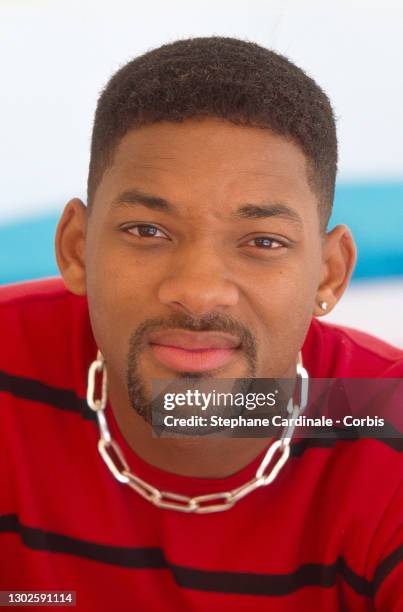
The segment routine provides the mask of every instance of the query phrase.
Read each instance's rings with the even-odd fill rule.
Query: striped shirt
[[[69,293],[59,278],[0,288],[0,590],[76,591],[77,609],[84,612],[175,611],[216,611],[268,610],[272,612],[339,611],[403,611],[403,445],[401,439],[297,439],[292,443],[290,458],[273,483],[250,494],[226,512],[198,515],[159,509],[113,478],[97,452],[97,425],[85,401],[87,371],[96,354],[86,299]],[[303,348],[303,362],[312,377],[403,377],[403,352],[366,334],[313,320]],[[195,495],[233,489],[253,477],[262,455],[234,475],[218,479],[203,479],[171,474],[145,463],[126,443],[109,404],[106,408],[113,436],[121,447],[132,471],[160,489]]]

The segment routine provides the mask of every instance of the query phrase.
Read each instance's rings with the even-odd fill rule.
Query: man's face
[[[88,222],[86,241],[86,277],[90,314],[96,340],[105,357],[115,388],[128,389],[131,403],[145,417],[144,398],[149,393],[152,379],[184,376],[230,378],[291,376],[314,310],[321,273],[322,236],[320,230],[317,199],[308,182],[305,156],[294,143],[265,129],[241,127],[215,118],[153,125],[128,132],[117,147],[112,164],[105,172],[96,192]]]

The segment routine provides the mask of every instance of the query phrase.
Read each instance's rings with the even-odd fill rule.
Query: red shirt
[[[102,612],[155,611],[213,611],[264,610],[287,612],[363,610],[403,611],[403,440],[346,440],[300,439],[292,442],[290,459],[272,484],[257,490],[223,513],[196,515],[158,509],[112,477],[97,451],[98,427],[85,401],[88,366],[96,356],[86,300],[68,292],[59,278],[0,288],[0,590],[77,591],[77,610]],[[313,320],[303,348],[303,362],[312,377],[403,377],[403,352],[366,334]],[[127,444],[108,405],[107,412],[113,436],[121,447],[132,471],[161,489],[192,495],[229,490],[253,477],[261,456],[236,474],[218,480],[177,476],[144,463]]]

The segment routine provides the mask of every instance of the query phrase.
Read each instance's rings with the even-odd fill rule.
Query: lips
[[[171,330],[154,334],[150,337],[149,344],[153,355],[158,362],[169,369],[180,371],[205,371],[220,368],[227,364],[240,350],[240,343],[239,339],[229,335],[215,332],[191,332]]]

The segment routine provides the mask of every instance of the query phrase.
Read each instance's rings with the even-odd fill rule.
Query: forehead
[[[209,118],[187,120],[181,123],[161,122],[129,131],[116,146],[112,162],[105,172],[97,191],[96,198],[110,203],[120,192],[134,188],[168,199],[182,205],[183,213],[190,214],[193,207],[197,209],[209,207],[223,211],[244,201],[257,201],[262,198],[286,202],[300,209],[315,210],[316,200],[308,181],[306,156],[294,142],[265,129],[235,125],[223,120]]]

